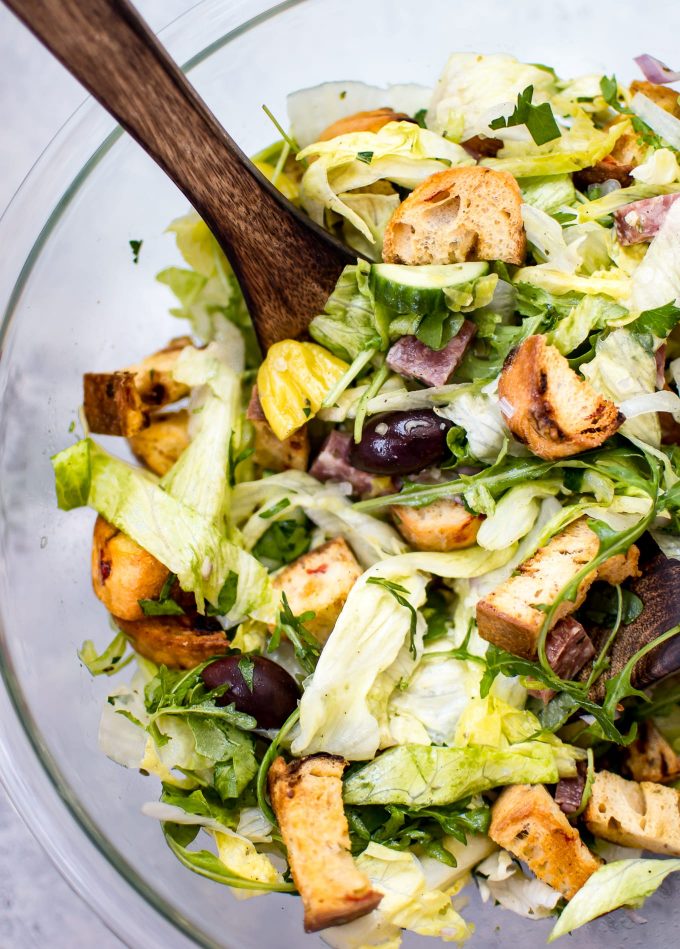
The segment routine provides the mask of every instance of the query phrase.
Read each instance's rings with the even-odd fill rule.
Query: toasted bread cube
[[[257,386],[254,385],[246,414],[254,429],[254,449],[253,460],[263,468],[279,472],[291,469],[307,471],[310,449],[307,425],[303,426],[286,439],[282,440],[275,435],[265,416],[259,397]]]
[[[315,618],[305,623],[306,628],[321,642],[325,642],[332,630],[352,587],[363,571],[343,537],[337,537],[302,556],[281,570],[273,579],[274,590],[285,592],[292,612],[296,615],[313,610]]]
[[[283,441],[276,436],[267,421],[255,420],[251,422],[254,429],[254,446],[253,461],[263,468],[278,472],[286,471],[290,469],[306,471],[309,459],[310,447],[308,432],[306,425],[296,431]]]
[[[680,758],[669,743],[663,736],[652,722],[641,722],[636,739],[627,749],[625,767],[635,781],[642,782],[653,782],[663,784],[680,779]]]
[[[630,781],[608,771],[602,771],[596,774],[588,804],[584,813],[585,824],[594,835],[623,846],[644,849],[655,853],[680,856],[680,791],[655,783]]]
[[[558,805],[542,785],[515,785],[505,789],[493,806],[489,835],[493,841],[527,864],[536,877],[560,892],[569,901],[601,864],[600,860],[589,851]]]
[[[345,923],[371,912],[380,902],[382,895],[373,889],[369,880],[355,865],[350,852],[350,839],[342,798],[342,775],[347,763],[342,757],[320,754],[291,762],[288,766],[280,756],[271,765],[268,776],[269,794],[287,851],[290,870],[303,902],[305,932],[312,932]]]
[[[172,403],[187,396],[189,392],[188,386],[175,380],[173,374],[178,358],[184,348],[193,345],[190,337],[183,336],[172,339],[167,346],[147,357],[139,363],[125,368],[134,374],[136,387],[143,402],[151,408],[158,408]]]
[[[128,438],[129,445],[137,459],[156,475],[163,476],[174,465],[189,443],[188,429],[189,415],[185,409],[177,412],[161,413],[154,416],[148,427]]]
[[[657,105],[677,118],[680,118],[680,107],[678,91],[663,85],[641,80],[636,80],[631,83],[630,88],[631,95],[641,93],[652,101]]]
[[[468,512],[462,504],[452,500],[440,499],[428,505],[417,508],[404,505],[393,505],[390,510],[397,529],[409,544],[419,550],[445,552],[473,545],[483,518]]]
[[[615,555],[606,560],[598,569],[596,578],[614,585],[618,585],[631,578],[636,578],[640,576],[639,563],[640,551],[636,545],[632,545],[626,553]]]
[[[157,599],[169,575],[169,570],[147,551],[99,515],[94,526],[91,560],[91,571],[94,592],[110,613],[125,620],[139,621],[145,617],[139,603],[139,599]]]
[[[411,117],[403,113],[396,113],[391,108],[385,107],[373,110],[357,112],[339,119],[324,129],[318,137],[318,141],[326,141],[345,134],[361,132],[377,132],[390,122],[408,121],[413,122]]]
[[[480,635],[485,639],[516,655],[532,660],[536,654],[537,642],[546,614],[537,608],[540,604],[549,605],[554,602],[562,588],[573,579],[583,566],[598,554],[599,539],[588,525],[585,518],[581,518],[570,525],[519,567],[517,573],[506,580],[477,604],[477,622]],[[552,625],[575,610],[582,602],[596,575],[595,571],[581,581],[575,601],[563,601],[557,609]]]
[[[136,652],[157,664],[178,669],[191,669],[215,656],[223,655],[229,649],[229,640],[219,621],[213,617],[197,615],[145,616],[133,622],[116,616],[112,616],[119,629],[128,637]]]
[[[603,398],[571,369],[567,360],[555,347],[547,344],[544,335],[534,335],[524,340],[507,358],[500,376],[498,390],[506,423],[515,436],[539,457],[551,460],[570,456],[599,446],[619,428],[625,419],[614,403]]]
[[[148,414],[135,385],[135,378],[133,373],[126,371],[118,371],[111,373],[86,373],[83,377],[83,402],[84,412],[90,431],[94,433],[121,436],[133,436],[144,428],[148,423]]]
[[[522,264],[526,253],[526,240],[521,211],[522,197],[516,179],[508,173],[478,166],[452,168],[432,175],[419,185],[396,209],[385,229],[383,255],[384,262],[415,265],[498,260],[513,264]]]

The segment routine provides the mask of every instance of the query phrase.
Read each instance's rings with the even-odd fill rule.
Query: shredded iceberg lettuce
[[[654,893],[669,874],[680,871],[680,859],[628,859],[606,864],[595,872],[568,903],[550,934],[549,943],[596,918],[622,906],[639,908],[647,897]]]

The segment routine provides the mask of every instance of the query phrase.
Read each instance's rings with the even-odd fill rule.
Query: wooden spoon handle
[[[6,4],[144,148],[177,185],[206,222],[229,258],[244,292],[262,343],[266,346],[276,339],[300,335],[315,312],[319,313],[344,263],[351,261],[349,252],[287,203],[238,148],[129,2],[118,0],[5,0]]]

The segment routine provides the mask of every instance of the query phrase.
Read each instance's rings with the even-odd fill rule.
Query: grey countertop
[[[79,949],[96,945],[100,949],[122,949],[122,944],[66,884],[14,810],[0,785],[0,946],[15,949]],[[0,6],[0,178],[0,214],[29,170],[53,136],[84,98],[83,90],[4,7]],[[159,29],[195,4],[195,0],[136,0],[136,5],[154,28]]]

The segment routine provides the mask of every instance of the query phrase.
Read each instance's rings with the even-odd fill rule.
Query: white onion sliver
[[[652,130],[674,148],[680,149],[680,120],[659,106],[646,96],[639,92],[634,95],[631,103],[632,109],[638,117],[642,119]]]
[[[664,84],[675,82],[680,80],[680,72],[671,70],[660,60],[648,54],[642,54],[634,58],[634,60],[640,68],[647,80],[653,83]]]

